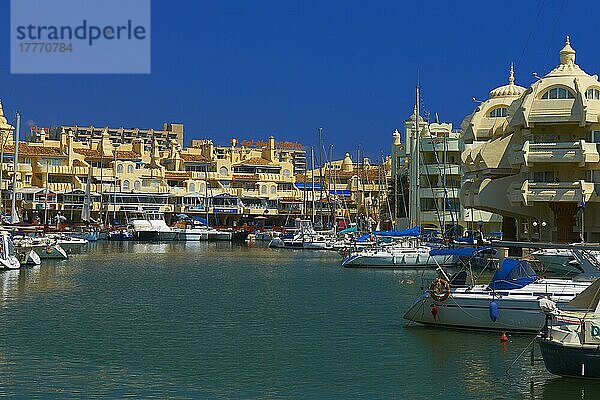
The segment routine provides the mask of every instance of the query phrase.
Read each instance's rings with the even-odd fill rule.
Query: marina
[[[0,64],[0,398],[303,399],[600,399],[600,90],[594,14],[576,2],[462,2],[447,4],[380,2],[169,2],[158,0],[107,0],[103,2],[14,0],[0,7],[9,20],[8,53]]]
[[[402,314],[420,292],[422,272],[413,270],[341,269],[336,252],[291,251],[219,242],[177,242],[149,243],[105,241],[91,244],[88,250],[65,261],[53,260],[36,267],[0,273],[2,314],[0,335],[5,350],[0,368],[12,377],[1,386],[2,395],[36,396],[46,394],[61,386],[60,398],[82,395],[105,397],[259,397],[268,392],[276,398],[315,397],[374,398],[443,396],[456,399],[507,398],[555,399],[598,398],[598,385],[588,380],[563,380],[548,373],[540,362],[531,368],[528,355],[519,359],[506,375],[505,371],[532,339],[532,335],[509,334],[509,343],[500,343],[499,334],[425,328],[402,320]],[[423,385],[424,380],[440,384]]]

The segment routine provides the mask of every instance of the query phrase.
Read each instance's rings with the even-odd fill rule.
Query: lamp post
[[[535,221],[532,224],[535,228],[539,227],[538,230],[538,241],[541,242],[542,240],[542,228],[546,227],[547,223],[544,221],[541,222]]]

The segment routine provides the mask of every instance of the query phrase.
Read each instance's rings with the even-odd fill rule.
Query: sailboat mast
[[[17,179],[18,157],[18,149],[20,134],[20,129],[21,117],[19,111],[16,114],[16,121],[15,140],[14,149],[13,172],[12,188],[11,205],[11,223],[15,224],[20,222],[18,216],[16,208],[16,193]]]
[[[416,226],[420,225],[419,199],[420,185],[420,130],[419,120],[420,116],[419,104],[420,102],[420,88],[417,84],[416,89],[415,120],[415,130],[412,143],[413,147],[411,150],[411,180],[410,184],[411,194],[411,207],[410,212],[411,216],[410,221],[411,226]]]
[[[314,186],[315,176],[315,167],[314,162],[315,164],[314,155],[314,147],[311,147],[311,192],[312,196],[311,203],[311,221],[314,227],[315,217],[315,190]]]

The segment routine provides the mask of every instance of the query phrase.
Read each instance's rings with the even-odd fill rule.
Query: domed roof
[[[349,153],[345,153],[345,156],[342,162],[341,167],[342,171],[349,172],[353,170],[353,163],[351,157]]]
[[[413,112],[408,118],[405,122],[415,122],[416,118],[417,111],[416,110],[416,105],[413,110]],[[419,123],[424,122],[424,120],[422,116],[419,116]]]
[[[509,97],[518,97],[522,95],[526,90],[525,88],[514,84],[514,68],[511,62],[509,77],[509,81],[508,85],[501,86],[492,90],[489,95],[490,98]]]
[[[570,46],[570,39],[567,35],[564,47],[560,52],[560,64],[545,76],[548,77],[555,76],[576,75],[580,75],[589,76],[586,72],[581,69],[575,62],[575,57],[576,53],[574,49]]]

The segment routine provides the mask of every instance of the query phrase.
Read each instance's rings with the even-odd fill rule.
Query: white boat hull
[[[484,330],[517,331],[538,332],[545,322],[545,316],[539,306],[539,298],[551,294],[552,299],[560,306],[564,305],[587,287],[590,283],[563,281],[565,285],[545,285],[541,281],[510,292],[501,290],[494,292],[485,289],[487,285],[478,285],[468,290],[460,287],[460,292],[455,289],[444,303],[437,303],[433,301],[427,292],[421,295],[404,315],[404,319],[431,326]],[[490,318],[490,305],[494,301],[498,306],[498,314],[495,322]]]
[[[347,267],[399,268],[436,268],[439,266],[450,266],[454,264],[454,256],[432,256],[426,253],[413,253],[409,252],[403,253],[391,253],[384,251],[363,251],[351,255],[342,261],[342,266]]]

